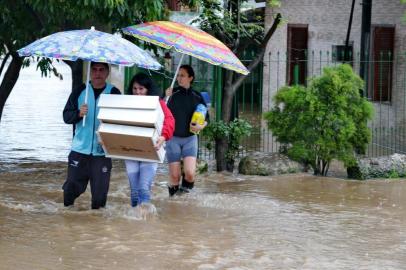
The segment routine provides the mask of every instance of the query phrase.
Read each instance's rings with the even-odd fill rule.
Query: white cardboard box
[[[103,147],[107,157],[145,161],[164,162],[165,152],[163,147],[158,151],[154,150],[154,145],[161,133],[164,117],[162,109],[160,105],[158,96],[120,95],[108,95],[102,94],[98,101],[99,111],[98,118],[101,122],[98,130],[98,134],[104,145]]]
[[[164,118],[162,110],[151,110],[129,109],[107,108],[100,108],[98,118],[101,122],[106,123],[126,125],[133,126],[148,127],[157,129],[158,132],[161,133]]]
[[[107,157],[145,161],[160,162],[161,164],[164,160],[165,152],[163,145],[158,151],[155,150],[154,145],[159,135],[156,129],[143,127],[121,125],[105,123],[101,123],[98,130],[98,134],[103,142],[103,147]]]
[[[98,117],[101,122],[106,123],[119,124],[137,126],[156,128],[160,134],[164,119],[164,115],[161,107],[159,103],[159,97],[157,96],[120,95],[108,95],[102,94],[97,105],[100,107]]]
[[[98,107],[118,108],[141,109],[153,109],[160,108],[159,100],[158,96],[131,95],[119,95],[101,94],[99,98]]]

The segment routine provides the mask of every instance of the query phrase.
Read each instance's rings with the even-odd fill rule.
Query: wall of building
[[[286,21],[276,31],[269,43],[264,57],[263,84],[264,82],[263,111],[268,111],[272,104],[272,97],[280,87],[286,84],[287,72],[286,56],[288,40],[288,24],[308,24],[308,55],[314,59],[308,62],[307,69],[307,75],[320,75],[323,66],[331,64],[332,45],[344,45],[346,37],[351,8],[352,0],[283,0],[281,8],[273,9],[268,6],[266,10],[265,24],[268,29],[273,24],[273,16],[279,11]],[[374,126],[384,126],[388,128],[405,124],[406,88],[405,62],[406,42],[406,23],[403,19],[405,14],[406,6],[401,4],[398,0],[373,0],[371,25],[395,25],[395,36],[394,51],[397,56],[403,53],[403,57],[399,57],[393,64],[392,89],[392,101],[384,103],[374,102],[376,110],[375,118],[373,122]],[[361,36],[362,0],[356,0],[350,39],[353,44],[355,55],[354,69],[359,72],[359,56]]]

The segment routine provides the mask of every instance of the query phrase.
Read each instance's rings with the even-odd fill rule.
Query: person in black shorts
[[[166,149],[166,156],[169,164],[170,180],[168,187],[169,195],[173,196],[178,190],[188,192],[194,187],[194,181],[198,148],[198,139],[196,134],[207,125],[207,121],[202,125],[197,124],[191,125],[192,116],[198,104],[202,104],[207,107],[207,106],[201,94],[193,89],[192,85],[195,75],[193,69],[190,65],[182,65],[179,70],[177,77],[178,87],[173,88],[168,88],[165,93],[168,100],[167,105],[171,111],[175,119],[175,129],[173,138],[167,142]],[[181,167],[181,160],[183,160],[183,169],[184,173],[182,176]],[[181,176],[182,180],[180,185]]]

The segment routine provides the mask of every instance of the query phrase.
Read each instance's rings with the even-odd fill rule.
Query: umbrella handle
[[[178,73],[183,60],[184,54],[182,54],[180,59],[175,73],[170,87],[171,88],[173,89],[177,76]],[[165,99],[166,104],[168,101],[170,96],[166,96]]]
[[[90,61],[88,62],[87,73],[86,85],[85,96],[85,104],[87,104],[88,96],[89,81],[90,75]],[[84,127],[85,126],[86,118],[86,114],[83,118],[82,126]]]

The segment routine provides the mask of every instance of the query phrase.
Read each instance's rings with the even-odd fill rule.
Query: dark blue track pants
[[[85,192],[90,179],[91,194],[92,196],[92,209],[97,209],[101,207],[105,207],[107,199],[107,194],[109,189],[109,185],[111,173],[112,163],[111,159],[101,156],[86,155],[73,151],[71,151],[68,157],[68,172],[66,181],[63,185],[64,195],[64,205],[66,206],[73,205],[76,198]]]

